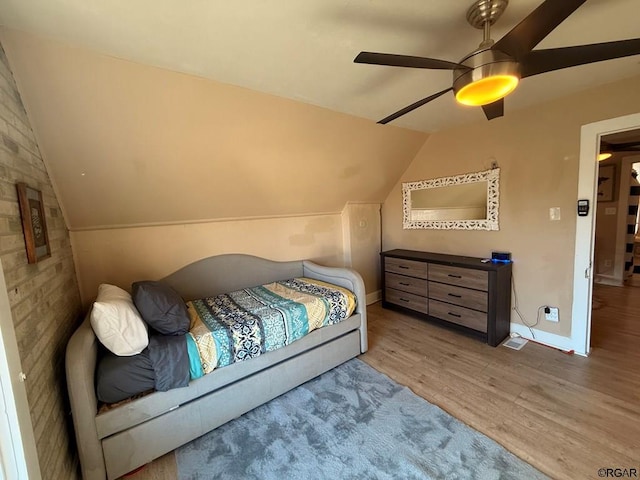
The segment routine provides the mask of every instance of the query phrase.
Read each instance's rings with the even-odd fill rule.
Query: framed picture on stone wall
[[[26,247],[28,263],[33,264],[51,255],[50,247],[46,223],[45,214],[41,191],[35,189],[30,187],[25,183],[20,182],[16,184]]]

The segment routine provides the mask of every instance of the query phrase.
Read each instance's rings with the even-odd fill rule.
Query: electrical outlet
[[[545,317],[547,321],[556,322],[560,321],[559,320],[559,309],[556,307],[547,307],[545,310]],[[547,312],[548,309],[548,314]]]

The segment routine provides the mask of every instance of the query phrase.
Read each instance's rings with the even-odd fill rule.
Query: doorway
[[[574,273],[574,291],[573,296],[571,337],[576,353],[587,356],[590,350],[591,330],[591,315],[593,295],[593,272],[595,228],[595,207],[597,203],[597,156],[602,136],[609,135],[636,129],[640,129],[640,114],[634,114],[584,125],[581,130],[581,140],[578,185],[578,199],[587,199],[592,206],[588,215],[577,219],[576,229]]]
[[[633,254],[637,228],[637,217],[638,199],[635,195],[632,202],[630,191],[632,185],[638,185],[632,174],[638,172],[640,163],[640,130],[636,129],[615,134],[602,136],[602,144],[610,156],[598,162],[598,198],[593,208],[596,215],[593,272],[594,283],[621,286],[628,282],[633,263]],[[629,211],[633,208],[633,214]]]
[[[631,195],[631,187],[638,184],[632,173],[640,171],[640,130],[635,129],[609,135],[602,136],[602,144],[611,156],[599,163],[598,181],[599,185],[595,231],[594,274],[591,333],[591,347],[624,353],[629,353],[640,330],[637,318],[640,298],[638,288],[633,277],[634,263],[640,265],[639,261],[634,262],[638,217],[638,195]],[[613,192],[602,188],[606,178],[613,176]]]

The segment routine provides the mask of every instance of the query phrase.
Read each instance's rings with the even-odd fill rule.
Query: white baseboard
[[[535,329],[533,331],[535,335],[535,340],[532,336],[529,328],[522,324],[512,322],[510,325],[510,331],[530,340],[567,352],[572,351],[577,354],[582,356],[586,356],[576,350],[571,338],[558,335]]]
[[[366,295],[366,301],[367,305],[370,305],[379,301],[382,299],[381,290],[380,290],[373,292]]]

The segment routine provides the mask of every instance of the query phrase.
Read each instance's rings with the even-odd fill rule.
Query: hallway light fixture
[[[612,150],[609,144],[603,141],[600,142],[600,147],[599,152],[597,158],[598,162],[605,160],[611,157],[612,155]]]

